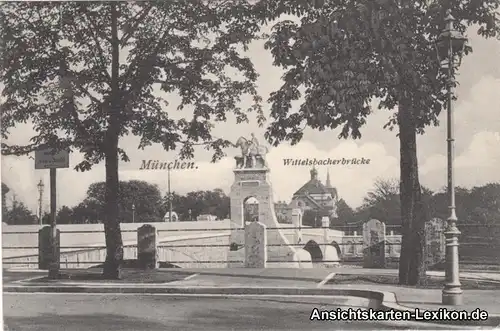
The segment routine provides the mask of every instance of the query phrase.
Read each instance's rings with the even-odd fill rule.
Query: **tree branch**
[[[136,56],[130,64],[126,73],[124,74],[123,83],[121,90],[124,91],[126,82],[128,82],[131,80],[129,78],[134,68],[143,68],[144,66],[145,60],[142,61],[142,66],[139,62],[141,61],[138,59],[142,58],[137,55]],[[156,56],[156,51],[159,47],[161,45],[162,41],[167,34],[169,30],[167,29],[159,39],[158,38],[159,41],[156,47],[155,46],[154,56]],[[163,17],[161,26],[159,30],[160,31],[164,28],[167,15],[166,12]],[[126,95],[131,95],[132,87],[131,87],[128,94]],[[138,77],[132,81],[135,83],[137,83]],[[150,60],[152,54],[150,54],[150,56],[146,58]],[[128,100],[123,104],[125,105]],[[142,85],[142,81],[141,84],[139,85]]]
[[[108,77],[107,78],[111,84],[112,79],[107,70],[106,61],[105,62],[104,52],[100,44],[99,40],[97,36],[97,31],[99,31],[96,26],[91,17],[88,11],[85,11],[85,14],[89,22],[92,26],[92,30],[96,32],[92,33],[91,32],[92,38],[93,38],[96,45],[96,47],[99,53],[101,65],[102,65],[104,70],[104,75]],[[110,42],[110,39],[105,37],[104,39]]]
[[[133,35],[134,33],[137,29],[142,20],[146,17],[151,10],[153,6],[151,5],[150,5],[146,8],[145,8],[133,18],[131,20],[135,20],[135,24],[127,29],[128,31],[123,36],[120,41],[123,47]],[[137,16],[141,15],[140,16],[140,17]]]

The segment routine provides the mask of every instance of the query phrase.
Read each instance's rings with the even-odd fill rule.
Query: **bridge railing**
[[[231,237],[238,232],[244,233],[245,227],[235,227],[201,228],[157,229],[160,239],[157,245],[160,257],[160,266],[184,267],[188,266],[225,267],[230,263],[243,264],[244,256],[238,259],[231,259],[228,252],[244,249],[244,242],[235,243],[231,241]],[[302,231],[302,242],[289,241],[289,246],[309,250],[328,245],[338,248],[340,263],[358,263],[363,256],[363,239],[362,230],[359,234],[353,232],[352,227],[338,227],[328,234],[329,227],[307,227],[282,226],[267,228],[267,232],[282,230],[287,238],[293,238],[295,231]],[[89,230],[61,230],[60,266],[64,268],[76,268],[100,265],[105,262],[106,250],[103,231]],[[467,264],[485,264],[500,265],[500,226],[480,226],[476,224],[458,224],[462,233],[459,239],[460,245],[460,262]],[[40,263],[40,242],[35,245],[24,245],[20,242],[16,244],[7,237],[29,235],[38,237],[39,231],[7,231],[3,231],[3,264],[8,267],[19,267],[38,268]],[[387,257],[395,262],[399,261],[400,241],[400,226],[387,226],[386,243]],[[137,229],[123,229],[125,260],[137,259]],[[218,233],[222,239],[218,242],[214,239],[215,243],[202,243],[209,236],[216,238]],[[267,243],[267,247],[283,246],[284,244]],[[322,259],[321,262],[339,262],[339,260]],[[280,263],[280,261],[269,259],[268,263]],[[78,238],[86,238],[79,241]]]

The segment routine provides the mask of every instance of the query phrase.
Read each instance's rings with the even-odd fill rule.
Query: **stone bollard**
[[[293,209],[292,212],[292,222],[294,229],[293,243],[296,244],[300,244],[302,241],[302,230],[301,232],[302,224],[302,213],[301,209]]]
[[[146,224],[137,229],[137,254],[138,264],[140,268],[147,269],[154,269],[158,268],[159,264],[157,252],[157,242],[158,234],[156,229],[153,225]]]
[[[43,270],[48,270],[53,258],[53,254],[51,244],[51,226],[44,226],[39,230],[38,235],[38,269]],[[60,231],[61,230],[57,229],[56,236],[56,259],[60,260]],[[55,261],[58,263],[61,261]]]
[[[384,223],[375,219],[373,219],[363,224],[363,268],[386,268],[386,250],[385,246],[386,240],[386,228]]]
[[[266,226],[259,222],[251,222],[245,226],[245,268],[266,268],[267,262],[267,237]]]
[[[325,258],[327,247],[330,243],[329,232],[329,228],[330,222],[329,217],[325,216],[321,219],[323,231],[323,235],[322,242],[323,240],[322,251],[323,255]]]

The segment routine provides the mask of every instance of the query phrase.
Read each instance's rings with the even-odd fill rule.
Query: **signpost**
[[[69,168],[69,151],[65,150],[57,151],[58,150],[47,148],[49,149],[42,149],[35,151],[35,169],[50,169],[50,209],[51,221],[50,219],[51,234],[50,239],[52,255],[51,262],[49,266],[49,278],[54,279],[58,278],[60,269],[58,249],[56,221],[56,212],[57,208],[56,201],[57,194],[56,193],[56,168]]]

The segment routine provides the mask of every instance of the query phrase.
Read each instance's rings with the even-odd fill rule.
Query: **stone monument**
[[[265,268],[267,263],[267,249],[266,245],[267,241],[267,237],[266,226],[259,222],[249,222],[245,227],[245,268]]]
[[[280,229],[281,225],[278,223],[274,206],[272,185],[269,176],[270,170],[267,166],[265,157],[268,151],[266,147],[260,145],[253,134],[251,139],[240,137],[233,146],[241,148],[241,155],[236,157],[236,167],[233,171],[235,179],[230,192],[231,231],[230,240],[231,248],[228,257],[230,261],[238,260],[244,261],[244,233],[243,229],[248,220],[244,220],[244,202],[250,198],[255,198],[258,203],[258,215],[257,220],[267,227],[267,255],[269,260],[274,262],[268,266],[277,268],[290,267],[312,267],[310,254],[306,250],[294,248]],[[229,263],[228,267],[241,267],[243,264]]]
[[[442,268],[442,265],[445,260],[445,256],[446,240],[444,234],[447,225],[445,221],[439,218],[435,218],[425,223],[425,244],[424,249],[425,263],[426,269]]]
[[[144,269],[155,269],[159,266],[157,245],[158,235],[157,230],[153,225],[146,224],[137,229],[137,258],[139,266]]]
[[[373,219],[363,224],[363,268],[385,268],[386,264],[385,253],[385,245],[386,237],[385,239],[386,228],[384,223],[379,221],[375,219]]]
[[[293,244],[299,244],[303,243],[302,240],[302,210],[298,208],[294,208],[291,212],[291,216],[293,227],[294,227]]]

